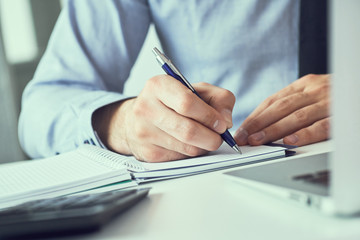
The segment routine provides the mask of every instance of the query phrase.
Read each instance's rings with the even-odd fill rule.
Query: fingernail
[[[249,138],[254,141],[258,142],[262,140],[263,138],[264,140],[265,135],[264,131],[260,131],[260,132],[255,133],[250,136]]]
[[[248,132],[243,128],[239,128],[236,132],[234,137],[235,137],[236,140],[238,144],[245,144],[247,141],[248,136]]]
[[[291,144],[294,144],[298,142],[299,138],[297,135],[293,134],[293,135],[288,136],[284,138],[284,141]]]
[[[213,125],[213,128],[216,132],[221,133],[225,132],[226,128],[226,126],[224,122],[222,121],[216,120]]]
[[[229,125],[232,125],[232,111],[228,109],[223,109],[221,113],[222,115],[225,119]]]

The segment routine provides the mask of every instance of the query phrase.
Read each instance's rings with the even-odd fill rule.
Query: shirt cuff
[[[89,92],[85,98],[88,98],[88,100],[80,106],[79,112],[81,113],[79,117],[79,125],[78,127],[79,131],[76,145],[79,146],[85,144],[89,144],[107,149],[102,142],[97,133],[94,129],[92,123],[92,116],[95,111],[100,108],[109,104],[135,97],[133,96],[126,96],[118,93],[112,92],[99,91]]]

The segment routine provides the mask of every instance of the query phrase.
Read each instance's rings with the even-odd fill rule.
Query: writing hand
[[[159,75],[148,80],[144,88],[138,97],[103,107],[95,112],[93,118],[93,124],[101,139],[109,149],[123,154],[134,155],[137,159],[152,162],[157,162],[181,159],[190,156],[197,156],[216,149],[223,143],[219,134],[232,126],[231,114],[235,99],[232,93],[224,89],[203,83],[193,85],[203,101],[178,81],[167,75]]]
[[[315,75],[311,74],[303,77],[268,98],[255,109],[242,124],[235,134],[235,139],[238,145],[243,145],[247,144],[254,145],[258,145],[278,140],[282,138],[285,144],[300,146],[325,140],[329,138],[329,119],[330,113],[329,109],[330,95],[330,75]]]

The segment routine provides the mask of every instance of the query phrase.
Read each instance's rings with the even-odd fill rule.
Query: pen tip
[[[232,147],[236,152],[237,152],[241,154],[242,154],[242,153],[239,146],[237,144]]]

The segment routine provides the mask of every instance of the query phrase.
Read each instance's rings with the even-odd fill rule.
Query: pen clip
[[[192,92],[196,92],[194,88],[193,87],[180,72],[172,62],[165,54],[160,51],[155,47],[152,50],[154,54],[155,55],[158,62],[161,66],[165,64],[177,75],[180,77],[185,84]]]

